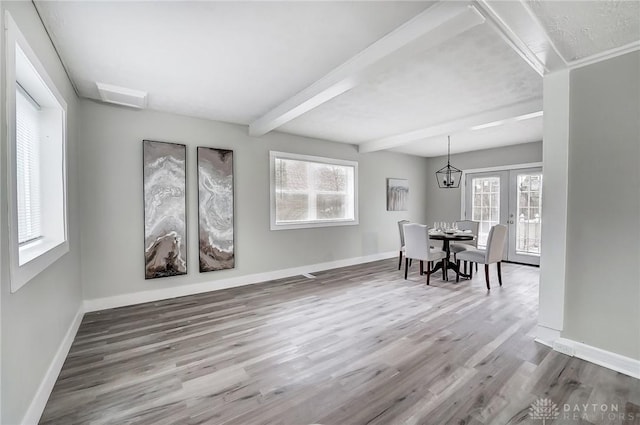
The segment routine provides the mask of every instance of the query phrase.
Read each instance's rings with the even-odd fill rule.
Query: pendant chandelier
[[[448,144],[447,165],[436,172],[436,177],[438,184],[439,188],[451,189],[452,188],[459,188],[461,177],[463,172],[450,164],[450,136],[448,136]]]

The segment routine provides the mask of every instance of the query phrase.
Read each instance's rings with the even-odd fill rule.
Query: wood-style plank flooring
[[[301,277],[86,314],[40,422],[46,424],[236,424],[329,425],[360,424],[543,424],[542,420],[529,417],[530,404],[543,397],[560,406],[560,417],[545,424],[640,424],[640,381],[556,352],[534,342],[538,297],[538,268],[503,264],[504,287],[500,288],[492,266],[493,289],[487,293],[482,272],[474,275],[473,281],[443,282],[439,272],[427,287],[414,264],[407,281],[397,269],[397,260],[387,260],[317,273],[315,280]],[[615,404],[618,410],[616,418],[589,410],[567,419],[563,404]]]

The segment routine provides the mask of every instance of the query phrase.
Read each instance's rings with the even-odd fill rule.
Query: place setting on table
[[[444,222],[435,222],[433,227],[428,230],[429,239],[434,240],[443,241],[442,249],[445,253],[444,257],[441,261],[437,262],[432,272],[442,269],[444,280],[448,280],[448,270],[452,270],[456,273],[456,277],[471,278],[472,275],[466,273],[466,263],[465,266],[465,272],[461,271],[459,265],[454,261],[450,261],[452,247],[449,242],[458,242],[467,243],[475,240],[476,236],[471,229],[461,229],[457,222],[450,223]]]

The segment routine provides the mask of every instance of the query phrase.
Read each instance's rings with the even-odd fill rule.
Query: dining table
[[[465,278],[471,278],[471,275],[462,272],[455,262],[450,261],[450,241],[469,241],[474,239],[475,235],[467,231],[451,231],[431,230],[428,237],[432,240],[438,240],[443,242],[443,246],[442,249],[446,254],[444,258],[436,264],[432,272],[442,269],[443,271],[443,276],[444,280],[448,280],[448,270],[452,270],[459,276]]]

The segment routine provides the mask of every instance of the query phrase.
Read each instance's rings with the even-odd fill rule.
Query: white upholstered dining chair
[[[499,283],[502,287],[501,264],[503,258],[507,235],[507,225],[498,224],[493,226],[490,230],[488,237],[486,250],[481,250],[473,248],[462,251],[457,253],[456,260],[459,268],[460,261],[466,261],[473,262],[485,265],[485,277],[487,289],[490,290],[489,271],[489,264],[496,263]],[[460,280],[458,275],[457,280]]]
[[[405,249],[405,242],[404,225],[408,224],[411,222],[407,220],[399,220],[398,223],[399,232],[400,240],[399,261],[398,270],[400,270],[401,269],[403,256]]]
[[[425,274],[424,265],[425,261],[427,265],[426,275],[427,273],[426,283],[429,285],[431,275],[433,271],[433,262],[443,259],[446,255],[442,250],[430,248],[430,244],[427,226],[418,224],[404,224],[405,240],[405,279],[407,279],[409,264],[409,260],[414,259],[420,261],[420,275]]]
[[[470,248],[477,248],[478,240],[479,222],[470,220],[462,220],[456,222],[458,229],[464,231],[470,231],[474,236],[474,240],[454,242],[450,244],[450,252],[454,254],[454,261],[458,262],[457,261],[457,253],[464,251]],[[464,270],[466,274],[467,265],[465,260]],[[473,267],[473,263],[471,263],[471,267]],[[476,265],[476,271],[477,269],[477,263]]]

